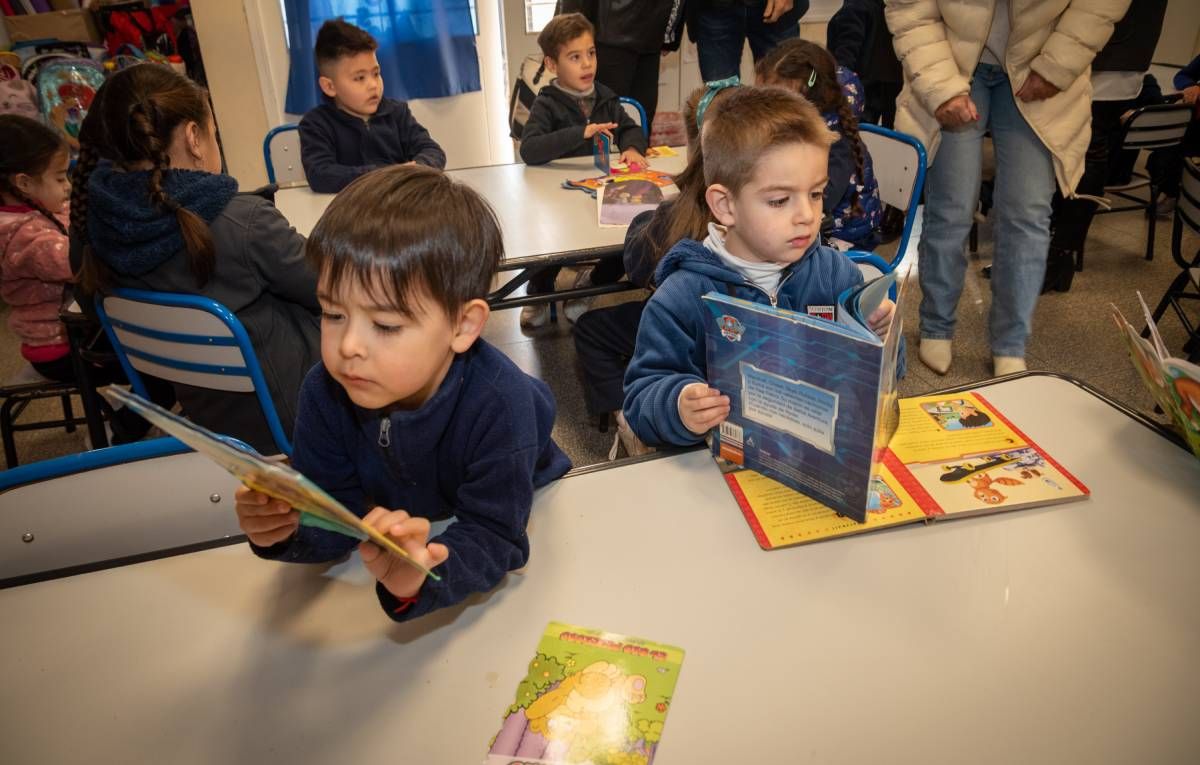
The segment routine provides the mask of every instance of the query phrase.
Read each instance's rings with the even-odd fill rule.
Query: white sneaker
[[[1027,367],[1023,357],[1000,356],[994,356],[993,359],[995,377],[1000,377],[1026,371]]]
[[[952,341],[948,339],[921,338],[918,351],[919,359],[934,372],[940,375],[946,374],[952,362]]]
[[[532,329],[546,326],[550,320],[550,304],[545,304],[524,306],[521,310],[520,319],[520,327],[527,329]]]
[[[563,313],[569,322],[573,324],[577,322],[580,317],[590,309],[593,298],[579,298],[565,301],[563,305]]]
[[[656,449],[647,445],[639,439],[627,423],[622,411],[617,411],[615,417],[617,425],[617,435],[618,439],[628,455],[634,457],[654,453]]]

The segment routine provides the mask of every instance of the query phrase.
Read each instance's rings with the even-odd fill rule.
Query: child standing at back
[[[428,168],[398,167],[377,171],[352,184],[332,202],[308,239],[307,256],[319,275],[318,295],[322,306],[321,359],[304,380],[295,432],[294,466],[429,568],[439,566],[441,581],[426,580],[420,571],[372,543],[357,544],[364,562],[377,581],[379,603],[393,620],[409,619],[458,602],[471,593],[492,590],[508,571],[524,566],[530,552],[526,529],[534,490],[565,474],[571,464],[551,438],[556,406],[547,385],[524,374],[507,357],[479,337],[490,314],[486,296],[504,250],[495,214],[474,191]],[[282,502],[242,487],[235,502],[240,524],[259,557],[296,562],[322,562],[341,558],[358,543],[349,537],[299,524],[298,514]],[[430,520],[455,519],[441,535],[429,542]]]
[[[520,152],[523,161],[530,165],[544,164],[563,157],[592,155],[595,136],[601,134],[608,137],[621,150],[621,161],[630,164],[645,165],[646,137],[642,130],[625,112],[615,92],[595,80],[596,50],[593,25],[580,12],[555,16],[544,28],[537,39],[544,56],[544,67],[555,77],[539,93],[530,110],[530,114],[522,133]],[[545,325],[549,319],[549,305],[523,307],[520,321],[522,326],[531,328]],[[543,270],[529,280],[528,294],[552,292],[558,267]],[[613,281],[620,277],[619,262],[615,262],[616,274],[594,275],[594,283]],[[586,309],[586,303],[577,303],[564,311],[572,320]]]
[[[318,84],[327,100],[305,114],[299,125],[302,164],[311,189],[324,193],[336,193],[360,176],[372,170],[392,164],[420,164],[439,169],[445,168],[446,156],[442,149],[413,115],[406,102],[384,97],[380,65],[376,57],[377,43],[371,35],[358,27],[338,19],[325,22],[318,32],[314,52],[319,75]]]
[[[699,299],[710,290],[811,315],[826,312],[842,292],[864,280],[856,265],[845,255],[818,242],[830,147],[837,139],[811,103],[795,94],[778,88],[734,88],[704,113],[701,140],[709,217],[708,234],[703,242],[684,238],[659,262],[654,280],[658,285],[641,318],[634,355],[625,378],[624,416],[634,433],[648,445],[689,445],[701,442],[709,430],[724,421],[729,412],[729,398],[706,384],[706,310]],[[885,332],[896,306],[888,299],[868,319],[873,330]]]

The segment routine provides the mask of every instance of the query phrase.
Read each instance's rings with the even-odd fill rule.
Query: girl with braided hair
[[[319,304],[316,297],[316,276],[303,260],[304,240],[265,197],[237,193],[237,181],[223,172],[215,124],[205,89],[166,67],[145,63],[114,73],[98,92],[81,130],[71,225],[79,241],[81,286],[86,294],[117,287],[202,295],[220,302],[236,314],[249,334],[282,425],[290,438],[299,388],[306,371],[319,359]],[[202,426],[240,438],[266,454],[276,449],[254,394],[218,392],[175,383],[174,388],[186,416]]]
[[[775,48],[756,64],[756,84],[781,86],[803,95],[818,108],[828,127],[841,137],[829,151],[829,183],[826,189],[824,213],[832,218],[831,238],[848,244],[843,249],[872,250],[879,242],[878,230],[882,217],[882,207],[869,153],[859,135],[858,119],[863,107],[862,87],[854,73],[839,67],[831,54],[819,45],[802,39],[790,39]]]
[[[72,278],[67,249],[66,208],[71,187],[67,175],[69,159],[67,144],[60,133],[33,119],[17,115],[0,115],[0,192],[0,295],[11,308],[9,327],[21,342],[20,353],[42,376],[59,381],[73,380],[65,328],[58,318],[65,291]]]

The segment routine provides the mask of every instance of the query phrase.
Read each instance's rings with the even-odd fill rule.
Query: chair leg
[[[73,408],[70,399],[70,394],[64,394],[60,397],[64,416],[64,420],[66,423],[65,428],[67,433],[74,433],[76,429],[74,421]]]
[[[1189,276],[1187,271],[1183,271],[1174,279],[1166,291],[1151,315],[1152,322],[1156,324],[1162,318],[1170,304],[1172,297],[1183,291],[1189,280]],[[1150,334],[1150,329],[1148,325],[1141,333],[1141,337],[1148,338]]]
[[[1075,269],[1076,272],[1082,272],[1083,269],[1084,253],[1086,246],[1086,242],[1081,244],[1077,253]]]
[[[18,461],[12,427],[14,417],[12,410],[14,403],[12,399],[7,399],[0,407],[0,437],[2,437],[7,468],[17,467]]]
[[[1156,230],[1158,189],[1151,183],[1150,190],[1148,212],[1148,229],[1145,259],[1148,261],[1152,261],[1154,253],[1155,235]]]
[[[969,233],[969,253],[973,256],[978,254],[978,223],[973,221]]]

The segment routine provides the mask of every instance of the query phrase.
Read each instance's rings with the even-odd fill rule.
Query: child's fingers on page
[[[249,504],[238,501],[235,506],[239,514],[249,517],[276,517],[287,514],[293,510],[289,504],[281,500],[272,499],[268,498],[268,502],[263,504]]]

